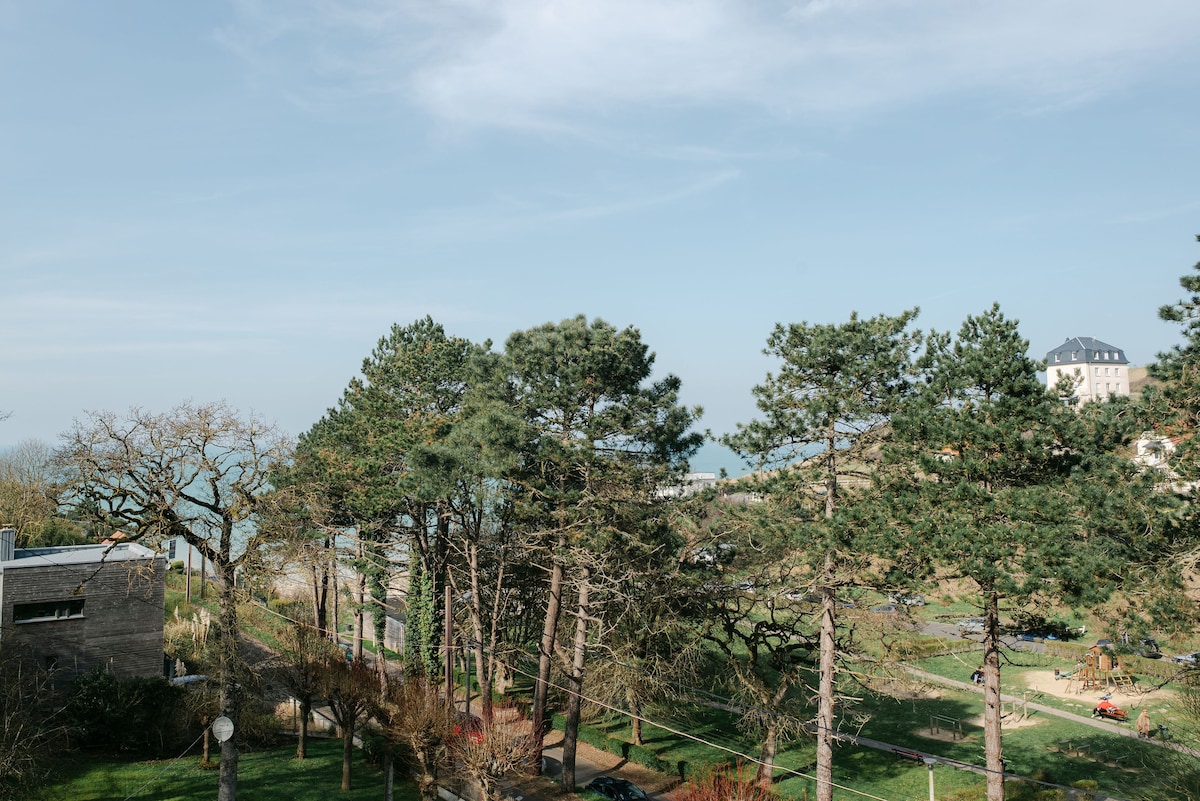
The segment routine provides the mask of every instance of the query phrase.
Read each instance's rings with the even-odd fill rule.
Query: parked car
[[[893,593],[888,596],[890,601],[895,604],[906,606],[924,606],[927,602],[923,595],[915,593]]]
[[[959,620],[956,626],[966,632],[983,632],[985,629],[985,618],[976,616]]]
[[[482,720],[476,715],[463,712],[456,712],[453,732],[454,736],[459,737],[466,736],[472,743],[479,743],[483,741],[484,737],[484,733]]]
[[[609,776],[600,776],[587,785],[588,789],[612,801],[645,801],[649,798],[643,791],[631,782],[621,778]]]
[[[1200,652],[1194,652],[1186,654],[1178,655],[1172,657],[1172,661],[1179,664],[1191,667],[1200,666]]]
[[[1162,658],[1162,653],[1156,640],[1152,638],[1142,638],[1135,650],[1135,654],[1144,658],[1157,659]]]
[[[890,603],[870,608],[870,611],[876,614],[893,615],[898,615],[900,611],[899,607],[894,603]]]

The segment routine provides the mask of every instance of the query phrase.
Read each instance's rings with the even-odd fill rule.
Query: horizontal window
[[[84,614],[84,598],[68,600],[19,604],[13,604],[13,618],[15,623],[22,623],[48,621],[76,618],[82,618]]]

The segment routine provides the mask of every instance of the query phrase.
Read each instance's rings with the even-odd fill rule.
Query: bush
[[[66,716],[75,742],[82,746],[160,756],[173,752],[186,742],[188,717],[183,704],[183,690],[170,684],[163,678],[142,678],[120,679],[98,667],[76,678],[67,690]]]
[[[674,796],[677,801],[773,801],[778,798],[775,794],[762,788],[751,778],[714,772],[689,781],[687,787]]]
[[[627,759],[632,762],[653,770],[666,772],[670,769],[660,758],[656,752],[643,746],[629,744],[627,751]]]

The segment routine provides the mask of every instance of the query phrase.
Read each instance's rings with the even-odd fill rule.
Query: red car
[[[455,737],[460,737],[465,735],[474,743],[479,743],[483,741],[484,737],[484,733],[482,720],[478,716],[461,712],[455,713],[455,722],[453,733]]]

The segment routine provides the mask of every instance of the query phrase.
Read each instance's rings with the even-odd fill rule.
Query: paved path
[[[1028,708],[1100,730],[1108,733],[1139,740],[1136,730],[1127,724],[1123,726],[1117,723],[1065,711],[1058,708],[1028,701]],[[970,683],[947,678],[912,667],[907,667],[909,673],[932,683],[978,693],[982,693],[982,688]],[[1169,741],[1153,738],[1143,741],[1155,746],[1172,750],[1200,758],[1200,751]],[[1026,703],[1024,699],[1009,695],[1001,694],[1001,701],[1008,703]]]

